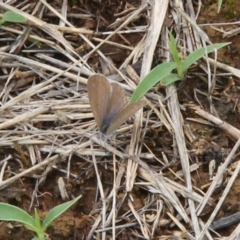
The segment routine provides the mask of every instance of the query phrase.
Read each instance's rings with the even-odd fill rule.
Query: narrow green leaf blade
[[[51,222],[63,213],[68,209],[81,198],[81,195],[74,199],[70,201],[69,201],[57,206],[50,210],[43,222],[43,223],[42,227],[44,231],[48,228],[47,227],[51,224]]]
[[[35,224],[37,228],[40,228],[41,226],[41,221],[38,213],[36,208],[34,209],[35,213]]]
[[[130,103],[132,103],[136,102],[146,94],[152,87],[169,74],[170,74],[173,69],[176,69],[177,66],[175,62],[167,62],[159,65],[152,69],[148,75],[142,80],[133,93],[133,94],[131,98]]]
[[[188,55],[183,61],[183,71],[185,71],[194,63],[205,55],[205,51],[204,47],[199,49],[198,49]],[[219,49],[226,46],[230,44],[232,42],[228,42],[224,43],[219,43],[207,46],[206,48],[206,52],[208,53],[212,52],[216,49]]]
[[[41,220],[37,210],[36,208],[34,209],[35,213],[35,223],[36,229],[35,233],[36,232],[38,236],[37,235],[37,239],[41,240],[45,240],[44,234],[45,234],[41,224]]]
[[[32,238],[32,240],[46,240],[44,236],[43,238],[41,237],[34,236],[36,237]]]
[[[170,42],[170,47],[171,53],[175,62],[178,64],[176,65],[179,65],[181,61],[180,60],[178,53],[177,46],[176,47],[176,42],[172,34],[170,33],[172,32],[169,32]]]
[[[6,21],[16,23],[26,23],[27,21],[27,19],[23,16],[15,12],[11,11],[6,11],[3,15],[3,20]]]
[[[181,79],[178,74],[170,74],[168,75],[160,81],[163,86],[167,86],[179,80],[181,80]]]
[[[0,220],[5,221],[13,221],[21,223],[28,226],[32,229],[35,229],[35,222],[32,216],[30,215],[25,211],[20,208],[17,207],[6,203],[0,203]]]
[[[218,0],[218,14],[220,12],[222,5],[222,0]]]
[[[178,75],[179,75],[181,79],[182,78],[184,77],[184,73],[181,60],[180,60],[178,51],[176,41],[172,34],[170,33],[172,32],[169,32],[170,44],[170,50],[174,60],[175,61],[177,65],[177,69]]]
[[[3,25],[5,22],[3,18],[1,18],[0,21],[0,25]]]

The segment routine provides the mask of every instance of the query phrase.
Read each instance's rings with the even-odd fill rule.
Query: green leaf
[[[31,239],[33,240],[45,240],[45,237],[40,237],[35,236],[35,237]]]
[[[0,25],[3,25],[5,22],[3,18],[1,18],[0,21]]]
[[[44,231],[42,227],[40,218],[36,208],[34,209],[35,211],[35,223],[36,231],[35,231],[37,234],[39,239],[45,239],[44,235]]]
[[[43,222],[43,223],[42,227],[44,231],[48,228],[47,227],[51,224],[51,222],[63,213],[68,209],[81,198],[81,195],[72,200],[57,206],[50,210]]]
[[[161,64],[156,67],[142,80],[133,93],[133,94],[129,103],[133,103],[138,101],[142,97],[156,84],[160,81],[162,85],[166,86],[179,80],[183,79],[185,71],[194,63],[205,55],[205,52],[209,53],[221,48],[230,44],[230,42],[225,43],[221,43],[210,45],[205,48],[201,48],[196,50],[188,55],[183,61],[180,61],[177,50],[175,39],[170,34],[171,42],[171,49],[173,57],[176,62],[169,62]],[[178,72],[178,75],[174,74],[170,74],[172,70],[177,68]]]
[[[34,209],[35,213],[35,226],[39,229],[41,229],[41,223],[39,215],[36,208]]]
[[[23,224],[28,226],[32,229],[36,229],[35,226],[35,221],[31,215],[30,215],[25,211],[20,208],[17,207],[6,203],[0,203],[0,220],[5,221],[13,221],[23,223]]]
[[[16,23],[26,23],[27,21],[27,19],[23,16],[15,12],[11,11],[6,11],[3,15],[3,20],[6,21]]]
[[[182,80],[182,78],[180,78],[178,74],[170,74],[168,75],[159,82],[164,86],[167,86],[179,80]]]
[[[175,62],[167,62],[159,65],[152,69],[148,75],[141,81],[133,93],[132,97],[131,98],[130,103],[132,103],[136,102],[141,98],[156,84],[162,79],[168,75],[169,75],[174,68],[175,70],[177,66]]]
[[[218,12],[219,14],[222,4],[222,0],[218,0]]]
[[[169,32],[170,42],[170,50],[174,60],[177,65],[177,69],[178,75],[179,75],[181,79],[182,78],[184,77],[184,73],[181,60],[179,57],[179,55],[176,42],[172,34],[170,33],[172,32]]]
[[[38,47],[41,47],[42,45],[42,43],[41,42],[30,37],[31,38],[28,38],[29,41]]]
[[[230,42],[225,42],[227,43],[221,43],[210,45],[206,47],[206,52],[204,47],[196,50],[188,55],[183,61],[183,70],[184,72],[194,63],[205,55],[205,52],[209,53],[215,51],[213,50],[219,49],[230,44]]]

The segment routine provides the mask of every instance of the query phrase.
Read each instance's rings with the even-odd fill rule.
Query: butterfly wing
[[[143,101],[140,101],[130,104],[123,109],[113,121],[108,128],[106,132],[106,135],[112,133],[114,131],[123,123],[128,119],[135,113],[140,109],[146,105],[146,103],[143,99]]]
[[[96,74],[91,76],[88,80],[87,85],[89,101],[95,120],[99,130],[102,131],[103,123],[107,112],[109,100],[111,96],[111,87],[109,82],[104,76],[99,74]]]
[[[109,99],[108,107],[106,113],[103,123],[102,128],[102,132],[105,134],[108,128],[114,120],[121,112],[126,104],[125,93],[124,89],[117,83],[111,83],[111,95]]]

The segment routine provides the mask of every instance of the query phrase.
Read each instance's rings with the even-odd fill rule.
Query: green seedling
[[[25,211],[13,205],[5,203],[0,203],[0,220],[5,221],[13,221],[18,222],[23,224],[30,230],[35,232],[37,236],[36,236],[31,240],[45,240],[46,232],[46,230],[51,223],[58,217],[68,209],[82,197],[80,196],[79,196],[74,199],[57,206],[50,210],[43,221],[41,221],[38,213],[36,209],[35,210],[35,216],[34,218]]]
[[[15,12],[11,11],[6,11],[3,15],[3,16],[0,20],[0,25],[4,24],[5,22],[20,23],[26,23],[27,21],[27,19],[23,16]]]
[[[0,25],[2,25],[6,22],[19,23],[26,23],[27,21],[27,19],[23,16],[22,15],[12,11],[6,11],[3,15],[2,19],[1,17],[0,20]],[[29,38],[29,41],[34,43],[35,44],[39,47],[41,46],[41,43],[39,41]]]
[[[169,32],[170,42],[170,50],[173,57],[174,62],[169,62],[163,63],[159,65],[152,69],[148,75],[142,80],[133,93],[131,98],[130,103],[134,103],[144,96],[153,86],[160,82],[162,86],[167,86],[179,80],[184,80],[185,74],[189,67],[201,58],[207,53],[209,53],[219,49],[230,44],[230,42],[225,43],[221,43],[210,45],[205,48],[198,49],[191,53],[183,60],[179,59],[179,54],[177,50],[177,45],[173,35]],[[177,71],[177,73],[172,73],[173,69]]]

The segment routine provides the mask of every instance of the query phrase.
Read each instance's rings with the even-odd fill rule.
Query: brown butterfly
[[[130,104],[126,104],[125,97],[125,92],[123,88],[117,83],[110,83],[106,78],[106,77],[100,74],[96,74],[91,76],[88,80],[87,84],[88,94],[89,100],[94,117],[99,130],[106,135],[110,134],[116,130],[116,129],[136,112],[147,104],[145,101],[140,101]]]

